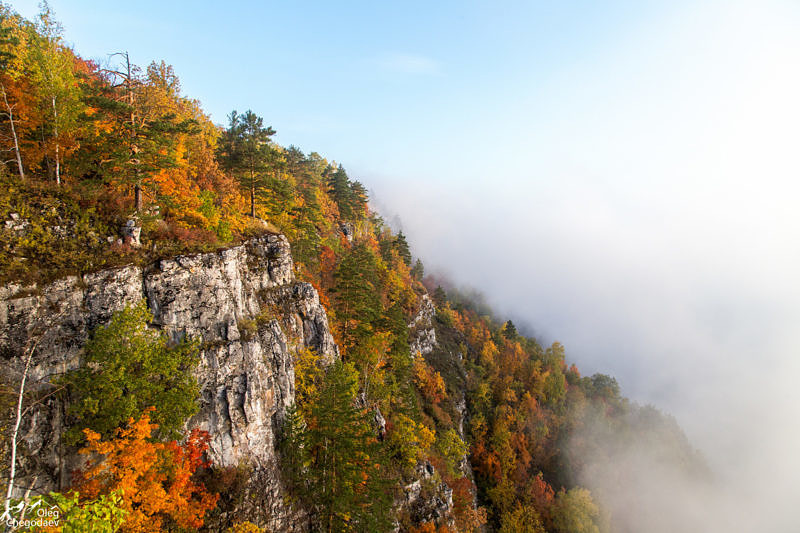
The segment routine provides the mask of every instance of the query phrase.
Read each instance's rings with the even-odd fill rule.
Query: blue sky
[[[647,18],[661,16],[661,10],[638,1],[602,6],[595,2],[497,2],[231,2],[100,2],[54,0],[50,3],[66,29],[66,37],[84,57],[103,58],[109,53],[127,49],[136,63],[164,59],[174,65],[187,95],[200,99],[215,121],[223,122],[229,110],[252,108],[278,131],[278,141],[333,157],[359,172],[412,172],[421,167],[442,169],[443,154],[450,160],[459,150],[479,145],[499,116],[527,114],[534,124],[538,109],[519,109],[519,100],[534,97],[553,76],[571,66],[614,51],[622,36]],[[38,11],[37,2],[12,2],[21,13],[31,18]]]
[[[694,444],[706,452],[728,489],[700,497],[686,487],[668,487],[734,522],[717,528],[708,516],[699,531],[788,531],[796,529],[796,483],[800,475],[800,363],[797,327],[800,322],[800,218],[796,204],[800,194],[800,5],[795,1],[467,2],[235,2],[96,2],[53,0],[51,4],[78,52],[89,59],[126,49],[139,64],[162,59],[174,65],[186,94],[200,100],[218,123],[232,109],[253,109],[278,131],[277,140],[336,160],[371,190],[383,213],[406,231],[414,250],[431,270],[444,271],[458,282],[482,289],[497,309],[534,329],[545,341],[560,340],[585,374],[599,371],[617,376],[626,394],[674,413]],[[11,2],[26,17],[36,14],[35,2]],[[665,517],[684,507],[675,501]]]

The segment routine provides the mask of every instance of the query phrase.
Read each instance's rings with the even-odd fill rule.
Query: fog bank
[[[489,128],[468,143],[447,147],[439,157],[452,160],[459,177],[426,174],[424,167],[413,177],[356,168],[358,176],[373,186],[377,204],[388,215],[398,214],[413,248],[429,269],[447,271],[456,282],[482,289],[496,309],[517,321],[532,324],[545,341],[559,340],[584,373],[603,372],[617,377],[625,395],[671,412],[707,458],[718,479],[710,487],[676,478],[640,449],[617,457],[620,467],[632,469],[629,495],[652,495],[650,515],[668,512],[680,524],[702,524],[705,531],[787,531],[797,527],[797,480],[800,475],[800,393],[796,383],[800,372],[797,327],[800,322],[800,216],[797,211],[800,133],[800,22],[796,6],[782,3],[738,4],[695,7],[629,36],[620,53],[571,67],[536,87],[535,98],[519,94],[506,106],[496,105],[498,129]]]

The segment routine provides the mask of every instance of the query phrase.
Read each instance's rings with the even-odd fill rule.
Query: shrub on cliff
[[[66,375],[63,381],[67,386],[71,402],[68,411],[70,426],[67,432],[67,443],[74,444],[80,442],[83,428],[88,428],[106,437],[111,436],[115,428],[124,426],[127,421],[149,407],[157,408],[152,418],[159,426],[159,438],[176,438],[185,420],[197,411],[198,384],[189,371],[198,360],[198,343],[186,339],[172,346],[166,335],[147,328],[152,317],[143,300],[114,314],[109,324],[98,328],[86,345],[85,358],[80,368]]]

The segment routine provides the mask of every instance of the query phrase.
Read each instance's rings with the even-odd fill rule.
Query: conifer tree
[[[334,273],[334,286],[332,291],[335,295],[336,311],[342,325],[342,346],[346,352],[372,331],[372,323],[379,318],[382,309],[379,297],[380,291],[380,280],[378,275],[376,258],[371,250],[365,244],[361,243],[353,247],[341,261]]]
[[[341,218],[345,220],[352,220],[354,216],[352,205],[351,190],[349,180],[343,167],[340,164],[337,169],[332,172],[328,180],[329,191],[338,207]]]
[[[179,119],[174,111],[164,104],[164,100],[178,95],[170,93],[171,87],[158,87],[159,81],[152,76],[144,76],[138,66],[131,63],[128,52],[113,54],[123,59],[120,66],[101,70],[107,78],[89,84],[87,101],[94,111],[88,119],[95,123],[95,137],[87,142],[93,146],[88,150],[91,155],[92,173],[101,176],[107,181],[116,181],[120,175],[134,189],[134,201],[137,212],[143,208],[143,189],[152,173],[174,167],[177,163],[178,135],[194,131],[197,122],[192,119]]]
[[[441,286],[437,286],[432,295],[432,298],[435,304],[440,307],[444,305],[447,301],[447,296],[445,290]]]
[[[422,281],[424,274],[424,266],[420,259],[417,259],[413,266],[411,270],[411,274],[414,279],[418,281]]]
[[[307,426],[295,409],[290,410],[284,426],[284,464],[289,466],[285,470],[296,493],[311,507],[318,530],[329,532],[352,531],[385,531],[391,528],[391,479],[385,471],[381,448],[365,411],[356,405],[358,375],[353,365],[337,361],[329,369],[309,408]]]
[[[333,198],[338,207],[340,216],[343,220],[352,221],[362,219],[366,214],[367,193],[365,188],[359,181],[351,182],[343,168],[340,164],[335,171],[331,172],[328,178],[328,182],[329,192]]]
[[[248,110],[240,116],[234,109],[229,116],[229,125],[223,136],[220,148],[220,157],[224,168],[232,172],[239,181],[243,189],[249,192],[251,218],[256,218],[256,196],[267,184],[268,173],[277,156],[271,144],[271,138],[276,132],[270,126],[264,127],[263,118]]]
[[[410,266],[412,257],[408,243],[405,236],[401,230],[397,235],[395,242],[395,249],[397,250],[400,257],[406,265]]]

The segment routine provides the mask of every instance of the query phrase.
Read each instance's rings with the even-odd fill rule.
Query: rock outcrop
[[[52,377],[78,367],[84,344],[93,328],[108,321],[113,313],[144,298],[154,316],[154,324],[176,339],[187,335],[202,340],[200,365],[194,370],[201,390],[200,410],[186,425],[206,430],[212,435],[209,452],[214,464],[226,467],[247,466],[251,479],[250,490],[258,493],[247,516],[272,531],[289,531],[295,521],[285,507],[276,452],[276,437],[286,407],[294,401],[294,355],[299,348],[312,348],[327,362],[339,355],[329,330],[326,313],[313,286],[295,280],[288,241],[282,235],[268,234],[222,251],[161,260],[145,267],[133,266],[62,279],[43,287],[10,284],[0,288],[0,369],[7,381],[17,382],[24,366],[24,352],[37,340],[28,381],[43,392],[52,387]],[[51,395],[25,419],[23,437],[26,461],[22,464],[23,477],[29,481],[38,476],[39,489],[59,488],[67,484],[71,462],[59,437],[63,434],[64,406]]]
[[[439,526],[446,525],[452,528],[454,524],[452,513],[453,509],[453,490],[445,483],[440,481],[436,475],[435,469],[428,460],[417,464],[413,481],[403,487],[403,498],[398,501],[396,505],[402,511],[407,511],[412,522],[418,524],[428,522]]]
[[[436,312],[434,303],[428,294],[424,294],[421,299],[421,303],[420,308],[408,326],[410,331],[410,353],[414,358],[417,354],[426,355],[432,352],[437,344],[436,333],[434,328],[433,321]]]

